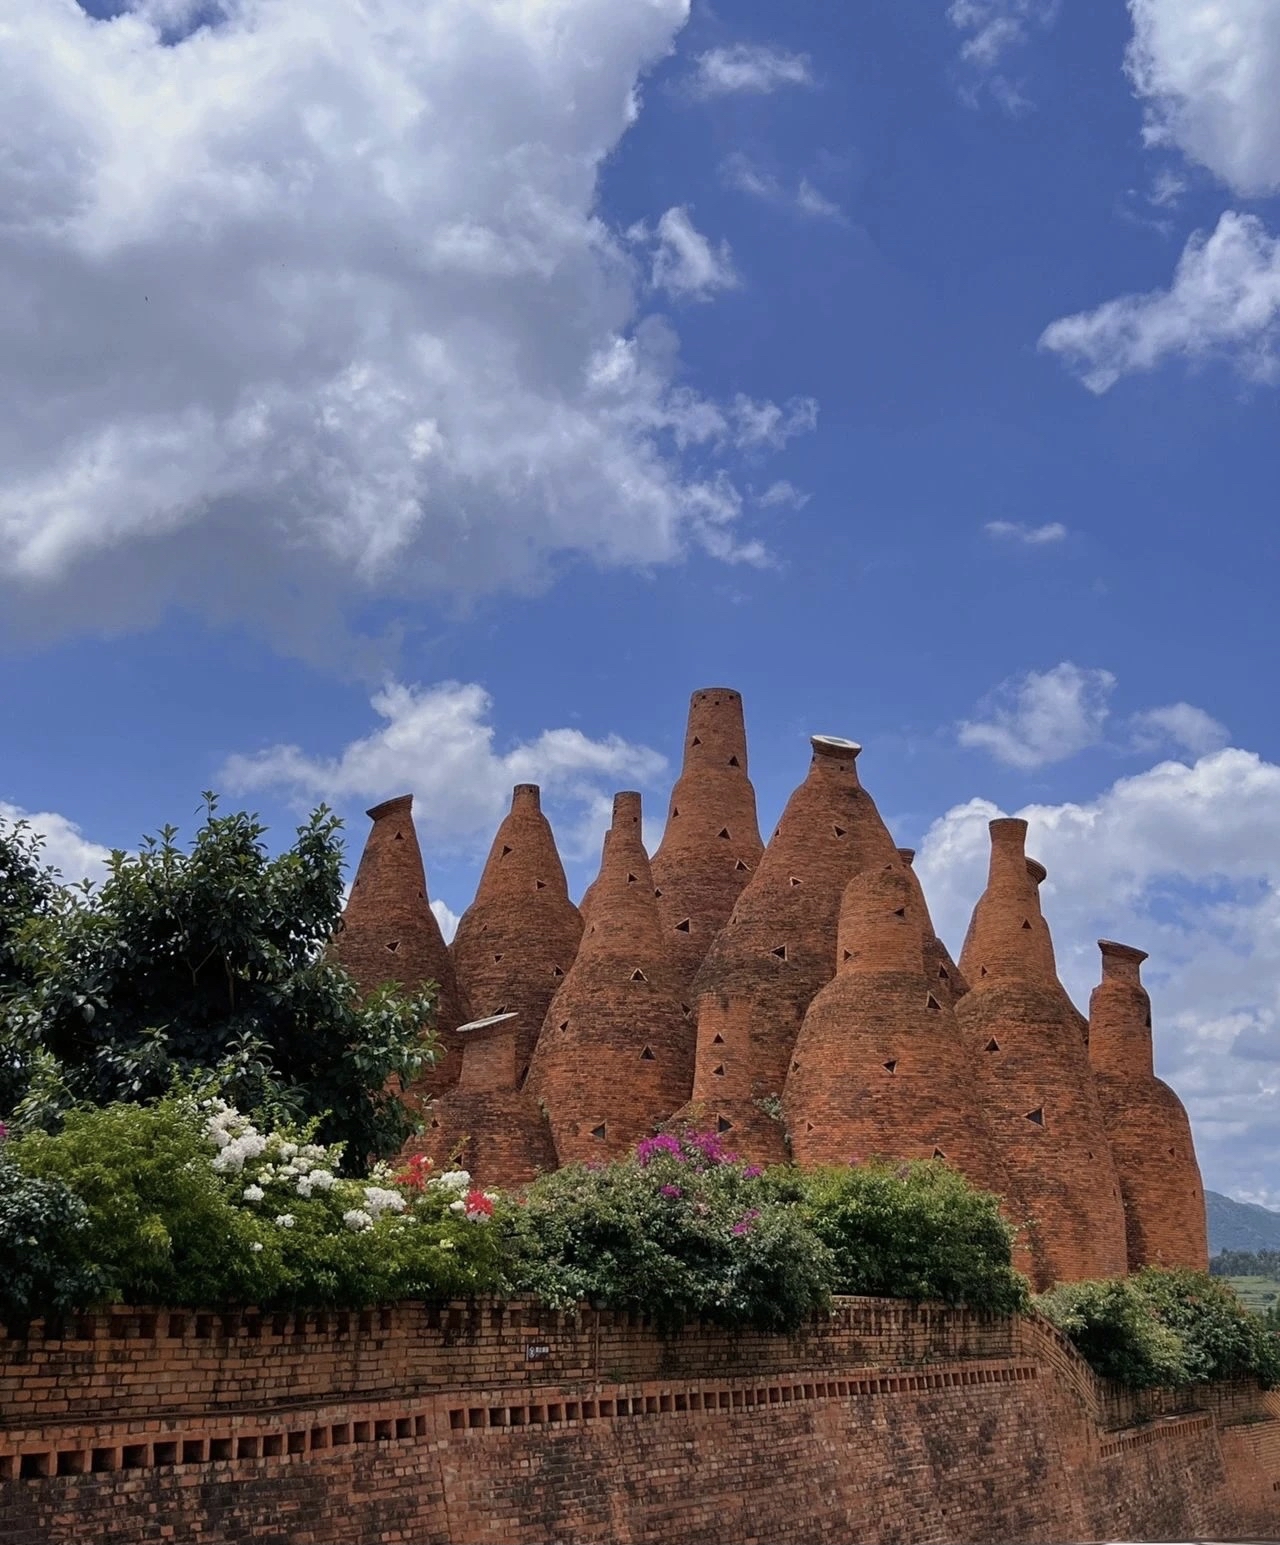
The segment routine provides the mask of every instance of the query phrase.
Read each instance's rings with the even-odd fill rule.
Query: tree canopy
[[[155,1099],[180,1080],[216,1072],[219,1085],[244,1108],[270,1109],[298,1119],[319,1116],[324,1141],[346,1143],[352,1164],[397,1150],[412,1130],[413,1119],[395,1093],[434,1055],[434,988],[407,993],[389,984],[362,999],[352,978],[324,952],[341,920],[343,854],[339,820],[323,806],[312,813],[287,851],[269,856],[260,820],[249,813],[220,814],[215,795],[205,794],[200,829],[184,848],[173,825],[143,839],[137,852],[114,851],[101,884],[69,887],[43,862],[39,837],[23,824],[0,822],[0,1114],[30,1125],[48,1125],[72,1104]]]

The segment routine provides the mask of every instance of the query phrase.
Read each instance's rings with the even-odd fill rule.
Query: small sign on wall
[[[527,1343],[526,1348],[526,1361],[535,1361],[548,1359],[552,1353],[549,1344],[543,1343]]]

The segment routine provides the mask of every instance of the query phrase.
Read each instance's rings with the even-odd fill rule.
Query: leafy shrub
[[[63,1184],[26,1175],[0,1145],[0,1322],[14,1330],[25,1326],[28,1321],[93,1301],[102,1293],[102,1280],[96,1269],[85,1262],[78,1249],[78,1238],[88,1227],[88,1213],[82,1202]]]
[[[513,1284],[555,1306],[570,1306],[585,1299],[600,1306],[649,1313],[666,1329],[696,1318],[723,1325],[790,1330],[827,1302],[831,1267],[829,1254],[806,1226],[799,1210],[781,1200],[772,1182],[755,1167],[741,1165],[714,1134],[687,1133],[681,1138],[666,1135],[643,1140],[630,1157],[604,1167],[571,1166],[535,1181],[511,1223]]]
[[[796,1173],[791,1183],[796,1186],[808,1225],[831,1253],[834,1263],[834,1290],[841,1293],[943,1301],[1003,1313],[1023,1310],[1030,1300],[1027,1282],[1012,1266],[1013,1229],[1000,1215],[998,1197],[973,1188],[962,1176],[941,1161],[880,1162]]]
[[[1175,1387],[1188,1382],[1187,1359],[1181,1337],[1154,1318],[1149,1304],[1132,1278],[1061,1284],[1036,1298],[1035,1307],[1070,1339],[1097,1374],[1133,1388]]]
[[[1256,1378],[1268,1389],[1280,1383],[1280,1337],[1262,1318],[1252,1314],[1228,1284],[1201,1272],[1147,1268],[1130,1278],[1062,1285],[1036,1299],[1036,1306],[1070,1338],[1097,1373],[1134,1387],[1175,1386],[1239,1377]]]

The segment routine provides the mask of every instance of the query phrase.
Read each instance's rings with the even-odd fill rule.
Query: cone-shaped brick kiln
[[[1174,1091],[1154,1075],[1151,1006],[1139,972],[1145,952],[1109,941],[1098,941],[1102,956],[1102,979],[1091,995],[1089,1050],[1125,1206],[1129,1268],[1136,1271],[1147,1264],[1207,1270],[1208,1250],[1204,1193],[1187,1113]]]
[[[436,1027],[442,1050],[440,1058],[414,1087],[430,1093],[456,1082],[461,1061],[461,1047],[456,1035],[457,1027],[470,1017],[465,997],[459,990],[453,963],[429,903],[423,862],[412,816],[413,795],[404,795],[381,803],[366,812],[373,823],[364,848],[339,930],[331,943],[332,956],[350,972],[365,993],[391,980],[413,990],[430,981],[438,985]]]
[[[1026,821],[1001,818],[990,823],[992,845],[988,885],[974,912],[959,964],[971,990],[957,1003],[955,1012],[979,1077],[979,1088],[1012,1185],[1019,1222],[1026,1222],[1036,1284],[1124,1274],[1126,1263],[1124,1212],[1096,1086],[1079,1027],[1079,1016],[1058,980],[1049,929],[1040,912],[1038,879],[1028,868],[1025,852]]]
[[[852,741],[815,735],[809,774],[791,797],[756,872],[740,896],[728,921],[713,943],[693,983],[698,1001],[732,1001],[735,1016],[745,1016],[747,1069],[738,1073],[749,1100],[775,1100],[780,1096],[796,1034],[811,999],[835,973],[838,914],[845,885],[861,869],[898,861],[892,840],[871,798],[860,785],[855,764],[860,748]],[[703,1040],[709,1057],[715,1054],[714,1037],[699,1037],[698,1088],[704,1090],[715,1071],[700,1066]]]
[[[428,1157],[436,1171],[461,1167],[469,1171],[476,1184],[488,1187],[514,1187],[529,1182],[539,1173],[555,1168],[556,1158],[547,1121],[530,1092],[516,1088],[519,1068],[519,1026],[514,1013],[461,1027],[462,1057],[458,1083],[430,1103],[425,1130],[406,1150]]]
[[[451,949],[459,984],[476,1019],[511,1012],[518,1014],[514,1027],[517,1080],[522,1081],[551,998],[565,979],[576,955],[583,927],[579,912],[569,898],[565,876],[549,823],[541,811],[539,787],[523,783],[514,788],[510,812],[497,831],[474,901],[460,920]]]
[[[758,829],[755,794],[747,773],[747,749],[741,695],[727,688],[708,688],[693,693],[690,705],[682,771],[672,793],[665,833],[651,864],[677,987],[685,994],[717,933],[727,921],[736,901],[757,868],[764,847]]]
[[[526,1087],[546,1109],[560,1163],[619,1156],[687,1101],[692,1086],[694,1025],[675,988],[649,862],[641,838],[641,798],[637,792],[616,795],[612,823],[586,929],[574,964],[551,1004],[535,1051]]]
[[[905,870],[905,874],[911,889],[911,906],[922,933],[925,969],[935,994],[943,996],[951,1006],[968,991],[968,984],[940,938],[936,935],[919,877],[914,868],[915,850],[901,847],[896,850]]]
[[[792,1056],[782,1103],[794,1159],[801,1164],[844,1163],[853,1158],[945,1159],[979,1186],[1005,1195],[1008,1181],[977,1094],[976,1080],[947,995],[926,968],[918,896],[907,871],[898,865],[862,872],[846,886],[840,915],[837,974],[809,1004]]]

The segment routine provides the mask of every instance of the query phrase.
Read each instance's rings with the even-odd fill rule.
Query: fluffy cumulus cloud
[[[1130,718],[1134,750],[1153,751],[1171,748],[1199,756],[1219,750],[1228,744],[1228,733],[1224,725],[1200,708],[1184,702],[1141,711]]]
[[[1056,938],[1060,974],[1082,1007],[1099,974],[1096,940],[1104,937],[1139,946],[1152,955],[1144,973],[1155,1005],[1157,1071],[1175,1086],[1190,1110],[1208,1184],[1246,1199],[1280,1205],[1280,888],[1280,768],[1243,749],[1222,749],[1189,762],[1165,762],[1117,782],[1089,802],[1029,806],[1015,812],[1029,821],[1028,851],[1048,866],[1044,905]],[[987,822],[1001,811],[977,798],[951,810],[930,828],[916,859],[939,932],[957,948],[985,879],[988,851]]]
[[[1240,193],[1251,196],[1280,192],[1280,8],[1269,0],[1130,0],[1133,35],[1127,58],[1129,74],[1146,107],[1146,137],[1151,144],[1175,147]]]
[[[566,857],[584,857],[598,851],[599,838],[608,821],[613,790],[651,786],[667,770],[664,756],[614,735],[595,740],[572,728],[547,729],[533,739],[500,750],[492,720],[492,701],[481,685],[450,682],[420,688],[392,682],[372,697],[372,706],[381,723],[372,733],[349,743],[334,756],[319,756],[292,745],[277,745],[249,755],[234,755],[223,768],[219,780],[235,793],[271,788],[303,803],[323,799],[340,807],[359,801],[368,805],[412,789],[416,822],[428,848],[469,853],[485,849],[508,806],[514,783],[539,783]]]
[[[987,535],[996,540],[1024,546],[1036,547],[1061,542],[1067,537],[1067,528],[1061,522],[1051,522],[1036,526],[1004,520],[997,520],[985,523],[984,529]]]
[[[446,943],[451,943],[460,920],[459,914],[454,913],[446,903],[438,899],[434,899],[429,904],[431,909],[437,920]]]
[[[960,722],[957,732],[961,745],[985,750],[1003,764],[1023,770],[1033,770],[1067,758],[1101,741],[1110,709],[1110,698],[1117,681],[1111,672],[1101,669],[1085,669],[1064,661],[1046,672],[1032,671],[1003,683],[979,709],[984,717]]]
[[[0,392],[9,405],[0,432],[0,608],[18,628],[143,624],[177,600],[302,634],[369,595],[468,592],[541,584],[560,554],[612,565],[672,561],[698,542],[730,560],[753,546],[735,533],[743,511],[732,417],[682,383],[678,339],[660,317],[643,315],[653,295],[644,258],[598,214],[599,170],[639,114],[644,73],[667,55],[687,18],[689,0],[202,0],[129,0],[112,20],[95,19],[69,0],[35,0],[0,26],[6,80],[0,106]],[[691,274],[693,230],[676,210],[663,218],[664,277]],[[723,250],[701,235],[711,259],[701,289],[723,285]]]
[[[674,207],[664,213],[657,224],[652,269],[652,282],[655,287],[678,297],[699,300],[710,300],[716,291],[736,287],[739,283],[727,242],[713,243],[695,227],[687,209]]]
[[[770,45],[740,43],[711,49],[697,58],[694,88],[698,95],[709,97],[737,94],[766,94],[788,86],[812,86],[813,80],[808,56],[787,51]]]
[[[43,838],[42,857],[44,862],[58,870],[64,880],[71,884],[87,879],[97,882],[105,877],[109,849],[86,838],[78,825],[62,815],[54,812],[28,812],[0,799],[0,823],[11,825],[23,822]]]
[[[1093,393],[1104,393],[1125,375],[1152,370],[1170,357],[1194,359],[1224,358],[1249,380],[1274,383],[1280,376],[1280,240],[1271,236],[1258,217],[1227,211],[1211,234],[1195,233],[1188,241],[1169,289],[1118,297],[1094,309],[1056,320],[1042,333],[1041,347],[1059,355]]]

